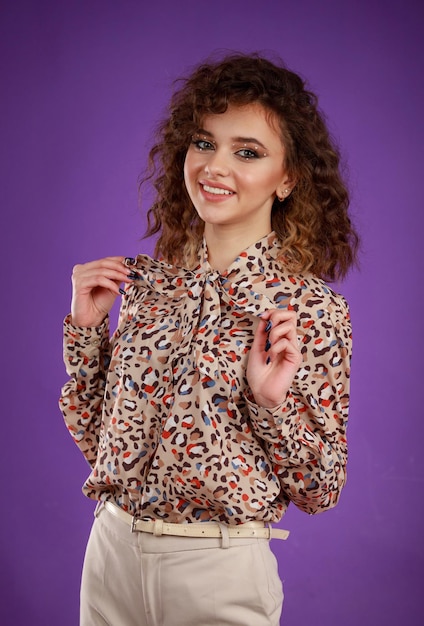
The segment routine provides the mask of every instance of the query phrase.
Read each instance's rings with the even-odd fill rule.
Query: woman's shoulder
[[[312,331],[314,327],[344,327],[350,334],[350,319],[349,306],[345,298],[322,279],[312,274],[294,274],[280,269],[272,273],[274,278],[266,283],[272,286],[267,295],[277,308],[287,308],[296,312],[299,327],[304,328],[305,332]]]

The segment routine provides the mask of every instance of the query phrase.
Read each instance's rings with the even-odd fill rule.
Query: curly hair
[[[341,175],[340,154],[327,128],[323,114],[318,109],[317,96],[305,88],[305,83],[300,76],[286,68],[283,63],[276,64],[257,54],[240,54],[236,53],[217,61],[207,61],[198,66],[188,78],[178,80],[179,85],[172,96],[166,118],[159,124],[155,143],[149,152],[148,171],[140,183],[152,179],[157,196],[147,214],[148,222],[146,237],[159,233],[154,253],[169,262],[192,267],[203,236],[204,223],[198,216],[185,187],[183,174],[185,157],[193,134],[197,131],[205,115],[225,113],[229,105],[241,106],[258,103],[278,120],[281,139],[285,149],[285,165],[287,173],[296,184],[289,197],[282,202],[276,197],[272,206],[271,224],[281,243],[280,261],[291,273],[311,273],[330,281],[343,278],[355,262],[359,239],[348,214],[349,194]]]

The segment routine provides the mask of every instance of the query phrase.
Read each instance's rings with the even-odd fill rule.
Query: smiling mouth
[[[202,185],[203,188],[205,192],[210,193],[216,195],[225,195],[229,196],[234,194],[235,193],[229,190],[217,187],[213,187],[208,185]]]

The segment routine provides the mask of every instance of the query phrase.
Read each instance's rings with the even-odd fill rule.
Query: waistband
[[[253,521],[238,525],[230,525],[216,522],[188,523],[170,523],[159,519],[153,520],[143,520],[129,514],[115,504],[109,501],[98,504],[103,504],[107,511],[127,524],[130,528],[132,532],[140,532],[149,533],[157,537],[164,535],[168,535],[181,537],[212,538],[218,538],[223,536],[223,534],[231,538],[240,538],[277,539],[286,540],[289,535],[289,531],[275,528],[260,521]]]

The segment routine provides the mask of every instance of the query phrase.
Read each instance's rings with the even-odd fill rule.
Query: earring
[[[282,197],[278,196],[278,200],[281,202],[283,202],[286,198],[289,193],[290,193],[290,189],[288,188],[283,191],[283,195]]]

